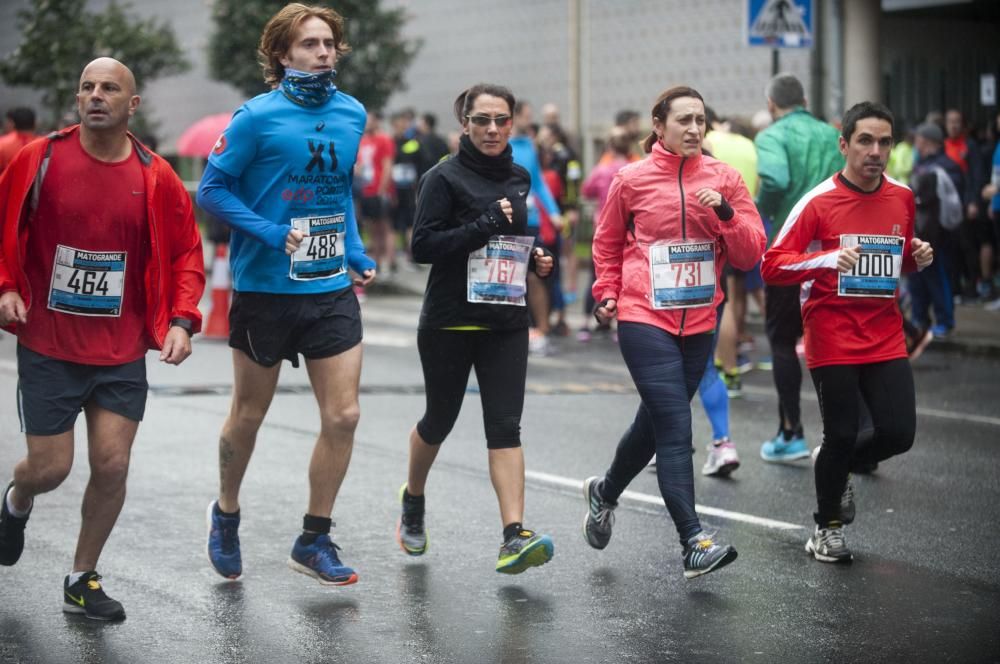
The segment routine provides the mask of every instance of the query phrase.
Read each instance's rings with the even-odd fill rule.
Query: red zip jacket
[[[839,295],[839,273],[836,266],[841,244],[841,235],[875,236],[875,242],[902,237],[901,273],[916,269],[910,244],[913,235],[915,207],[913,195],[909,188],[885,176],[877,191],[866,193],[848,185],[837,174],[819,184],[796,204],[762,263],[762,276],[767,283],[775,285],[800,285],[806,359],[809,369],[829,365],[866,364],[907,357],[900,313],[894,297],[866,297]]]
[[[161,349],[172,318],[184,318],[192,322],[192,332],[201,331],[201,315],[197,306],[206,285],[200,233],[195,222],[190,198],[182,183],[165,160],[149,150],[129,134],[144,171],[151,255],[144,278],[146,301],[146,331],[150,348]],[[72,135],[80,125],[74,125],[32,143],[22,149],[0,177],[0,224],[0,293],[17,289],[27,308],[32,306],[32,296],[23,267],[29,230],[27,221],[34,206],[30,198],[39,194],[47,169],[51,143]],[[16,334],[16,324],[11,324],[4,329]]]
[[[656,142],[649,158],[624,167],[615,176],[595,229],[593,255],[597,277],[592,292],[598,303],[608,298],[617,300],[618,320],[649,324],[680,336],[711,332],[716,327],[716,306],[724,298],[720,285],[724,260],[741,270],[750,270],[762,256],[766,243],[763,225],[741,176],[735,169],[709,156],[682,157],[668,151]],[[710,303],[697,307],[677,309],[653,309],[649,246],[660,241],[715,241],[715,286]],[[701,205],[695,194],[705,187],[721,193],[734,215],[726,221],[720,220],[714,209]]]

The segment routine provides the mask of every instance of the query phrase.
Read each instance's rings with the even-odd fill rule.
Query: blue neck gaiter
[[[336,75],[336,71],[332,69],[317,73],[310,73],[286,68],[284,77],[280,86],[283,93],[287,98],[297,104],[308,107],[320,106],[330,98],[336,90],[336,85],[332,82]]]

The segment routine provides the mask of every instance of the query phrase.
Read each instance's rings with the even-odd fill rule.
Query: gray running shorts
[[[93,403],[102,408],[137,422],[143,419],[148,389],[144,357],[126,364],[107,366],[78,364],[49,357],[35,352],[19,344],[17,348],[18,372],[17,405],[22,431],[30,435],[47,436],[60,434],[73,429],[77,416],[86,404]]]

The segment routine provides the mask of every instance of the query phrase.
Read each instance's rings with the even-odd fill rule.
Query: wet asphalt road
[[[107,590],[126,605],[125,623],[101,624],[61,613],[61,580],[71,564],[87,467],[81,426],[75,471],[60,489],[39,499],[27,531],[26,552],[16,567],[0,569],[0,662],[823,662],[1000,662],[1000,473],[1000,361],[931,351],[917,364],[918,434],[913,451],[856,480],[859,518],[846,532],[856,559],[852,566],[823,565],[804,553],[814,495],[809,464],[767,465],[758,458],[759,442],[773,434],[777,410],[769,373],[754,371],[746,376],[746,397],[731,402],[731,428],[744,464],[729,481],[696,476],[697,502],[711,512],[702,522],[739,549],[739,560],[724,570],[689,582],[683,578],[679,547],[651,473],[643,473],[630,488],[642,496],[621,502],[612,544],[602,552],[591,550],[580,536],[585,507],[579,486],[584,478],[603,471],[638,402],[614,343],[603,338],[584,345],[567,338],[554,356],[532,361],[522,429],[528,472],[526,525],[554,537],[556,557],[547,565],[512,578],[493,572],[501,526],[489,480],[478,399],[473,390],[432,474],[427,492],[430,551],[422,558],[408,558],[395,545],[396,492],[406,475],[406,433],[422,412],[421,376],[413,331],[419,299],[374,296],[364,305],[367,335],[361,421],[350,471],[335,509],[335,538],[361,578],[355,586],[328,590],[285,566],[306,501],[305,470],[319,421],[304,371],[286,367],[240,498],[245,579],[231,584],[214,575],[206,561],[204,512],[216,489],[216,439],[229,404],[230,350],[223,344],[199,342],[191,359],[178,369],[149,362],[152,393],[134,451],[127,504],[100,562]],[[6,335],[0,345],[0,476],[6,477],[24,449],[15,407],[14,342]],[[819,443],[819,413],[808,376],[803,387],[804,420],[810,444]],[[694,413],[698,471],[711,430],[696,398]]]

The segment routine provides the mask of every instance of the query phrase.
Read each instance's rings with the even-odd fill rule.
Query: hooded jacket
[[[593,255],[597,277],[592,290],[595,300],[616,299],[620,321],[650,324],[680,336],[711,332],[715,328],[716,306],[724,297],[720,285],[724,260],[741,270],[751,270],[762,256],[766,241],[761,220],[745,183],[735,169],[709,156],[682,157],[666,150],[660,143],[655,143],[650,158],[624,167],[616,174],[595,229]],[[712,304],[693,308],[656,310],[652,306],[652,285],[649,256],[650,246],[656,242],[693,241],[715,241],[715,292]],[[699,204],[696,192],[707,187],[721,193],[726,204],[716,210]]]
[[[200,331],[202,318],[197,306],[205,286],[204,264],[200,233],[195,222],[190,196],[168,163],[140,143],[133,135],[128,134],[142,167],[146,193],[150,246],[150,258],[143,278],[146,309],[145,327],[149,348],[161,349],[172,318],[190,320],[192,334]],[[0,215],[0,293],[17,290],[29,311],[33,300],[24,268],[29,228],[28,221],[35,208],[47,170],[53,142],[72,136],[80,127],[73,125],[23,148],[0,177]],[[16,333],[16,324],[11,324],[3,329]]]

